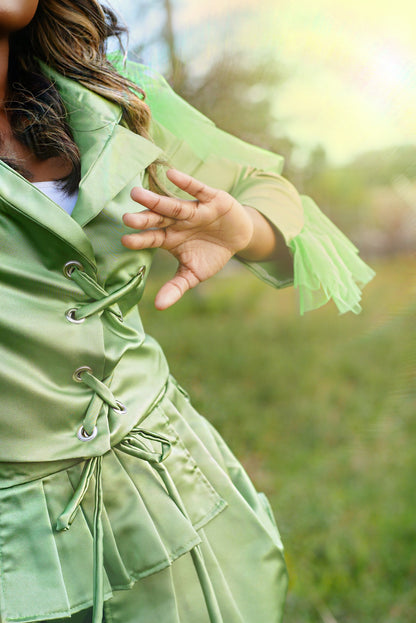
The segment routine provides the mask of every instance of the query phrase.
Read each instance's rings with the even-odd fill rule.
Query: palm
[[[124,215],[124,222],[130,227],[141,229],[140,233],[132,234],[122,237],[123,244],[133,249],[138,249],[159,247],[167,250],[178,260],[179,266],[175,277],[163,286],[156,299],[156,306],[161,310],[173,304],[189,289],[218,272],[232,256],[247,245],[252,235],[252,224],[243,207],[226,192],[211,188],[189,176],[171,169],[168,174],[170,180],[197,199],[196,201],[187,201],[169,197],[164,197],[140,188],[133,189],[131,197],[149,209],[142,212]]]

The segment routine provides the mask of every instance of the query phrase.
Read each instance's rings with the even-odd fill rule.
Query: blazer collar
[[[46,65],[42,65],[43,70],[53,80],[61,95],[69,115],[69,121],[74,137],[81,154],[81,180],[78,200],[71,217],[83,226],[98,214],[108,202],[116,196],[120,191],[152,162],[162,154],[162,150],[150,141],[120,125],[122,114],[120,107],[76,82],[63,76]]]
[[[62,97],[68,112],[70,125],[81,154],[81,181],[77,203],[71,216],[57,207],[53,202],[6,165],[1,162],[0,194],[9,205],[51,231],[77,249],[90,261],[94,262],[91,244],[81,228],[89,222],[129,183],[137,183],[139,174],[152,162],[162,154],[162,150],[148,140],[130,131],[121,125],[121,108],[73,80],[68,79],[42,63],[42,69],[55,83]],[[124,210],[120,209],[120,219]]]

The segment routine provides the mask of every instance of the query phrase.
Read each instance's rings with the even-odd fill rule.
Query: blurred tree
[[[170,0],[142,0],[137,3],[137,14],[142,19],[149,18],[152,13],[162,17],[160,23],[160,27],[156,28],[149,37],[133,50],[133,54],[141,58],[146,54],[147,49],[155,45],[162,48],[167,60],[167,66],[164,72],[165,76],[174,89],[179,92],[180,87],[184,79],[184,65],[177,51],[176,33],[174,27],[174,3]]]
[[[279,86],[284,81],[284,75],[275,60],[269,58],[259,60],[251,59],[238,50],[233,53],[221,54],[203,75],[196,77],[188,75],[182,86],[180,94],[190,103],[216,123],[219,127],[249,142],[282,154],[286,159],[290,159],[294,145],[290,139],[283,137],[281,127],[274,113],[274,106]]]
[[[277,90],[285,78],[275,59],[252,60],[241,51],[220,55],[203,74],[197,76],[191,75],[186,65],[186,59],[179,58],[173,19],[174,3],[170,0],[154,0],[150,3],[146,1],[137,3],[141,16],[148,11],[156,9],[164,15],[163,26],[146,42],[134,50],[135,55],[144,56],[148,46],[158,42],[167,54],[167,66],[166,77],[175,91],[224,130],[252,143],[279,153],[285,157],[288,169],[294,145],[289,138],[282,136],[281,128],[273,111]]]
[[[370,254],[384,255],[410,251],[414,252],[416,247],[415,224],[416,202],[416,146],[407,145],[360,154],[352,161],[342,166],[326,164],[322,153],[317,150],[311,154],[310,160],[303,171],[301,191],[314,197],[323,210],[337,225],[351,236],[361,249]]]
[[[319,144],[311,151],[308,162],[303,170],[303,178],[305,183],[313,179],[318,175],[322,174],[329,165],[326,152],[324,147]]]
[[[377,184],[390,184],[397,177],[403,175],[410,179],[416,179],[416,145],[401,145],[387,149],[370,151],[359,156],[351,163],[351,167],[358,172],[364,183]]]

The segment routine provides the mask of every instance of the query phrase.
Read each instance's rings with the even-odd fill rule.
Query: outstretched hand
[[[131,192],[132,199],[148,209],[137,213],[128,213],[123,216],[124,224],[140,232],[122,236],[122,243],[127,247],[135,250],[160,247],[169,251],[178,261],[179,265],[175,276],[161,287],[155,299],[155,306],[162,311],[177,302],[187,290],[217,273],[228,261],[234,255],[247,247],[253,236],[254,225],[249,213],[242,205],[227,192],[213,188],[178,170],[170,169],[167,173],[169,180],[182,190],[195,197],[194,201],[163,196],[136,186]]]

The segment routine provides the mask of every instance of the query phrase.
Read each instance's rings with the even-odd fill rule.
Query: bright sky
[[[182,57],[197,71],[225,51],[241,50],[250,55],[277,59],[288,77],[276,94],[276,114],[281,123],[282,133],[291,136],[299,145],[299,153],[305,155],[316,144],[321,143],[335,161],[344,161],[361,151],[416,141],[416,2],[408,0],[262,0],[261,10],[256,0],[173,0],[175,25]],[[155,12],[145,21],[138,16],[138,0],[112,0],[112,5],[119,10],[131,27],[133,44],[139,42],[143,31],[148,34],[160,26],[160,15]],[[150,59],[160,69],[161,57],[155,52]]]

